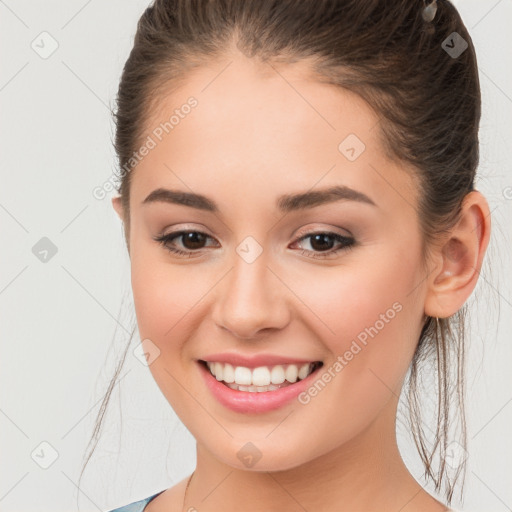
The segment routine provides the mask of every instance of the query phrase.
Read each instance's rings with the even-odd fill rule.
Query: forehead
[[[304,64],[281,66],[257,62],[243,57],[233,57],[214,66],[200,67],[193,71],[179,88],[159,98],[145,128],[146,134],[154,138],[155,146],[139,163],[132,178],[132,193],[140,202],[154,189],[167,183],[207,193],[215,190],[221,193],[227,182],[246,198],[268,196],[276,197],[291,190],[301,190],[338,183],[365,191],[369,196],[396,195],[396,187],[410,190],[411,198],[414,191],[410,174],[387,158],[381,140],[378,116],[364,100],[352,92],[315,80]],[[196,106],[185,108],[192,96]]]

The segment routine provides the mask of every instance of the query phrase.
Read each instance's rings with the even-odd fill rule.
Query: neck
[[[198,443],[196,469],[187,494],[186,510],[192,507],[203,512],[223,511],[228,512],[243,510],[247,512],[281,512],[285,510],[346,511],[410,512],[415,511],[441,512],[447,509],[426,492],[410,474],[401,458],[396,441],[395,424],[397,399],[393,399],[373,423],[351,440],[300,465],[282,470],[262,469],[263,458],[250,469],[240,469],[224,463],[217,458],[203,445]]]

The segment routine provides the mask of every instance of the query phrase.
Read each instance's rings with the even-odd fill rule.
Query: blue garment
[[[121,507],[108,512],[143,512],[148,503],[159,495],[165,491],[161,491],[157,493],[146,498]]]
[[[148,503],[159,495],[165,491],[160,491],[160,492],[142,500],[120,507],[108,512],[143,512]],[[447,512],[459,512],[453,509],[447,509]]]

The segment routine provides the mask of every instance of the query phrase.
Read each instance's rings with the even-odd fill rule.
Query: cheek
[[[190,373],[190,355],[184,353],[188,349],[187,340],[192,336],[200,299],[205,295],[207,286],[204,278],[198,279],[197,272],[185,271],[183,266],[169,264],[165,259],[165,253],[159,249],[141,247],[132,249],[131,264],[131,279],[137,322],[141,340],[148,339],[158,348],[158,356],[149,364],[149,369],[156,383],[177,414],[182,418],[187,419],[191,413],[188,394],[183,392],[183,388],[188,389],[195,385],[193,379],[196,374]]]
[[[298,289],[293,288],[311,311],[301,317],[310,319],[309,329],[316,333],[321,341],[331,354],[329,363],[323,368],[325,375],[313,383],[304,399],[310,412],[309,418],[330,416],[325,425],[339,424],[338,434],[340,439],[348,439],[369,424],[389,401],[400,394],[400,390],[415,349],[418,332],[418,321],[423,311],[421,304],[411,292],[420,281],[417,260],[402,261],[390,251],[381,250],[378,258],[345,267],[332,268],[327,272],[303,272]],[[320,428],[312,423],[311,428]]]
[[[154,338],[155,344],[160,345],[166,340],[172,339],[174,333],[182,327],[181,321],[201,297],[204,286],[204,278],[202,286],[194,273],[186,272],[178,265],[172,265],[165,261],[166,255],[162,248],[141,245],[132,247],[131,262],[131,282],[138,325],[141,338]]]
[[[357,388],[358,382],[364,387],[379,383],[379,377],[392,389],[398,386],[412,359],[418,335],[418,327],[423,311],[422,305],[413,291],[421,280],[417,260],[412,256],[407,259],[397,257],[397,249],[380,247],[378,256],[352,264],[347,260],[347,265],[302,273],[294,291],[302,300],[310,312],[302,317],[311,319],[310,329],[321,335],[322,342],[332,354],[334,359],[341,355],[351,378],[346,383]]]

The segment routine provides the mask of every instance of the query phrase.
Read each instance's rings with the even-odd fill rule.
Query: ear
[[[489,208],[485,197],[478,191],[474,190],[468,193],[463,201],[460,221],[450,232],[445,241],[436,248],[434,256],[434,271],[429,274],[425,304],[425,314],[433,317],[446,318],[457,312],[464,304],[471,294],[477,283],[484,256],[489,242],[491,225]]]
[[[121,200],[121,196],[117,196],[112,198],[112,204],[120,219],[124,222],[124,211],[123,206]]]
[[[117,214],[123,223],[126,247],[129,255],[130,254],[129,239],[128,227],[125,221],[125,214],[121,198],[121,196],[112,198],[112,205]]]

